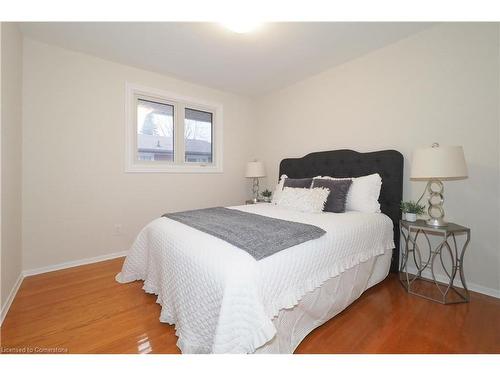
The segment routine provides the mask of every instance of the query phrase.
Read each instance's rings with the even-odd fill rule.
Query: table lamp
[[[431,226],[442,227],[448,225],[444,219],[445,214],[443,206],[444,198],[444,189],[443,180],[454,180],[465,179],[468,175],[466,163],[462,146],[441,146],[437,143],[433,143],[431,147],[418,149],[414,152],[413,156],[410,180],[429,180],[422,195],[418,201],[422,199],[426,191],[429,191],[428,208],[429,218],[426,223]]]
[[[260,161],[253,161],[247,163],[245,177],[248,178],[253,178],[253,185],[252,189],[253,195],[253,202],[257,204],[259,189],[259,178],[266,176],[264,164]]]

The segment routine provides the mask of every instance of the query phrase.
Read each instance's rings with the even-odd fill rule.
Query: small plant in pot
[[[425,211],[425,206],[413,201],[408,201],[406,202],[402,201],[400,207],[405,216],[405,220],[413,222],[416,221],[418,215],[422,215]]]
[[[270,190],[266,189],[267,190],[264,190],[261,194],[263,198],[264,202],[271,202],[271,198],[272,192]]]

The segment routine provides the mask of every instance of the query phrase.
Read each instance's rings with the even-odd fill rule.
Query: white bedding
[[[306,293],[322,285],[325,281],[362,262],[393,248],[393,233],[391,220],[386,215],[349,212],[341,214],[329,213],[303,213],[282,208],[269,204],[257,204],[232,208],[277,218],[315,225],[325,230],[326,234],[318,239],[295,246],[258,261],[245,252],[222,240],[170,219],[159,218],[147,225],[138,236],[127,256],[122,271],[116,278],[120,283],[144,279],[144,291],[158,295],[158,303],[162,306],[160,321],[176,325],[177,344],[183,353],[251,353],[274,337],[277,328],[271,322],[281,309],[294,307]]]

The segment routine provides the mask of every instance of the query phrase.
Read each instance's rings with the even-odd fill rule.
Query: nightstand
[[[469,293],[466,283],[463,266],[464,255],[470,240],[470,229],[454,223],[450,223],[443,227],[428,226],[424,220],[418,220],[414,222],[400,220],[400,229],[402,237],[402,256],[399,280],[408,293],[416,295],[444,304],[469,302]],[[454,284],[455,278],[460,278],[463,288],[463,293]],[[431,243],[430,236],[441,237],[439,242],[435,247]],[[437,266],[444,271],[443,277],[437,280],[436,275]],[[457,237],[465,237],[462,247],[457,245]]]
[[[245,201],[246,206],[247,205],[252,204],[267,204],[271,202],[267,202],[259,200],[256,203],[252,200],[249,200]]]

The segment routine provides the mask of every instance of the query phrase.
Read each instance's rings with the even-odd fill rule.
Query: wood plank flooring
[[[1,329],[1,347],[4,352],[118,353],[179,353],[174,327],[159,322],[160,306],[156,304],[156,297],[145,293],[142,289],[142,282],[118,285],[113,278],[121,269],[123,258],[112,260],[25,278]],[[476,293],[471,293],[471,303],[445,306],[406,294],[394,275],[390,275],[386,280],[366,292],[346,310],[308,335],[297,349],[295,353],[500,353],[500,300]]]

